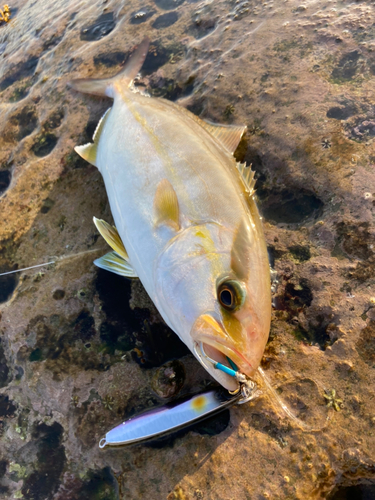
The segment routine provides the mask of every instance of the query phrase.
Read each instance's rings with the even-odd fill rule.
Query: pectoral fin
[[[99,268],[110,271],[121,276],[129,278],[136,278],[138,277],[134,270],[127,260],[123,258],[115,252],[109,252],[100,258],[95,260],[94,263]]]
[[[166,179],[162,179],[159,183],[156,190],[154,201],[154,208],[156,220],[156,225],[166,224],[178,231],[180,227],[179,220],[179,206],[176,193],[171,183]]]
[[[95,224],[98,230],[101,235],[112,249],[120,256],[125,260],[128,261],[129,257],[124,246],[117,230],[114,226],[112,226],[105,221],[97,218],[93,217],[94,224]]]

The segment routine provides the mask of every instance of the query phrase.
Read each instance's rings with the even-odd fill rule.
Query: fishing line
[[[80,252],[70,255],[66,256],[56,257],[55,260],[52,260],[48,262],[31,266],[24,268],[6,272],[2,273],[0,273],[0,276],[3,276],[11,274],[25,271],[57,263],[61,261],[70,259],[82,256],[83,255],[100,251],[105,251],[105,249],[97,248],[99,249],[93,249]]]
[[[294,423],[304,431],[311,432],[315,432],[320,431],[326,426],[324,425],[317,428],[310,426],[294,415],[278,394],[260,366],[257,371],[269,392],[270,399],[272,403],[277,403],[277,405]]]

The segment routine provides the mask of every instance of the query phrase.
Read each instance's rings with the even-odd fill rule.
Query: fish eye
[[[227,280],[219,284],[217,291],[217,296],[220,303],[222,307],[229,311],[234,311],[239,308],[242,304],[244,300],[244,291],[240,283],[233,280]]]

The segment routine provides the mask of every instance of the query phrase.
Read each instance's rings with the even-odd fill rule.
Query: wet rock
[[[48,213],[55,204],[55,201],[49,198],[46,198],[43,203],[42,207],[41,208],[41,213],[44,214]]]
[[[157,370],[151,381],[151,387],[160,398],[170,398],[178,394],[183,386],[185,379],[185,370],[183,364],[177,360],[169,362],[157,369]]]
[[[160,8],[166,10],[172,10],[179,6],[183,4],[185,0],[154,0],[155,4]]]
[[[12,176],[10,170],[0,170],[0,196],[6,191],[10,184]]]
[[[139,392],[134,392],[130,395],[128,399],[125,407],[122,412],[124,419],[128,419],[134,416],[142,413],[162,406],[160,399],[155,396],[149,387],[145,387]]]
[[[55,47],[60,43],[64,36],[64,34],[59,34],[55,33],[44,42],[42,48],[44,53],[45,52],[49,50],[50,50]]]
[[[371,366],[375,365],[375,321],[371,320],[368,324],[361,332],[358,340],[356,344],[356,349],[362,360],[366,363]]]
[[[342,56],[337,65],[333,70],[331,76],[332,80],[336,83],[342,83],[351,80],[356,74],[359,69],[359,64],[362,53],[358,50],[354,50]]]
[[[65,296],[65,291],[62,289],[58,289],[53,292],[53,298],[56,300],[62,300]]]
[[[307,280],[303,278],[299,279],[299,284],[296,285],[291,283],[288,283],[285,288],[285,302],[287,307],[292,308],[297,308],[305,306],[308,307],[310,306],[313,299],[313,295],[310,288]]]
[[[58,488],[60,483],[60,477],[63,471],[66,460],[64,446],[62,445],[63,429],[61,425],[56,422],[49,426],[43,423],[34,427],[31,437],[38,449],[36,468],[24,481],[21,491],[25,500],[35,500],[43,498],[51,498]]]
[[[19,280],[19,275],[16,273],[0,276],[0,303],[7,302],[11,297],[18,284]],[[8,263],[6,262],[0,265],[0,274],[3,273],[15,270],[15,268]]]
[[[81,30],[80,37],[81,41],[96,41],[100,40],[112,32],[116,25],[114,17],[113,12],[109,12],[103,14],[96,19],[91,25],[85,27]]]
[[[118,342],[132,345],[132,331],[137,331],[138,327],[137,317],[137,313],[132,310],[129,305],[129,301],[131,296],[131,284],[129,280],[110,272],[99,269],[97,275],[95,286],[99,294],[99,297],[102,303],[102,308],[107,317],[107,321],[103,323],[101,330],[101,340],[107,344],[108,349],[112,350],[118,347]]]
[[[0,92],[6,89],[15,83],[20,81],[26,79],[34,74],[39,58],[34,56],[25,61],[12,66],[11,67],[0,81]],[[28,92],[21,96],[24,97]],[[19,87],[20,89],[23,87]]]
[[[93,57],[95,58],[93,59],[95,66],[102,65],[108,67],[112,67],[125,64],[125,63],[129,56],[127,52],[116,51],[114,52],[101,53]]]
[[[96,286],[102,303],[102,307],[107,317],[101,328],[100,337],[105,347],[106,352],[113,352],[117,349],[126,350],[133,346],[132,357],[142,368],[158,367],[169,360],[183,356],[189,352],[184,344],[179,340],[178,336],[163,323],[150,323],[150,310],[136,307],[134,310],[130,308],[129,303],[131,296],[131,281],[99,268],[96,282]]]
[[[347,485],[339,485],[335,487],[331,493],[327,496],[327,500],[370,500],[375,498],[375,482],[370,479],[364,479],[363,482],[360,480],[355,481],[355,484]]]
[[[245,0],[246,1],[239,2],[239,4],[235,7],[233,15],[233,20],[238,21],[251,14],[252,10],[251,7],[250,2]]]
[[[256,408],[249,421],[249,425],[256,430],[265,434],[275,440],[279,442],[283,442],[285,438],[285,430],[279,427],[269,418],[263,414],[258,412]]]
[[[301,378],[296,380],[282,384],[277,388],[277,392],[281,397],[283,401],[297,418],[314,428],[320,428],[324,426],[327,416],[327,409],[319,389],[315,381],[309,378]]]
[[[0,388],[2,387],[6,387],[10,382],[12,380],[12,376],[9,369],[8,362],[6,358],[3,345],[1,339],[0,340]]]
[[[28,347],[22,351],[22,358],[32,363],[45,361],[45,367],[53,373],[56,379],[60,379],[70,373],[74,373],[78,370],[95,370],[104,371],[108,369],[108,364],[97,340],[90,350],[86,348],[87,341],[94,338],[96,334],[94,319],[87,310],[83,309],[78,315],[67,318],[56,315],[48,317],[37,315],[29,324],[26,331],[26,335],[35,340],[32,347]]]
[[[57,143],[58,139],[54,134],[50,133],[46,133],[38,136],[35,141],[32,147],[31,146],[31,151],[38,157],[44,157],[51,153]]]
[[[357,280],[362,283],[374,277],[375,273],[375,256],[373,253],[369,258],[362,262],[358,262],[355,269],[347,272],[347,277]]]
[[[20,61],[36,57],[34,71],[10,84],[1,94],[5,106],[0,163],[3,169],[16,175],[0,200],[3,217],[0,257],[5,270],[46,262],[49,255],[77,255],[74,259],[62,260],[40,278],[39,269],[21,273],[22,284],[7,303],[1,304],[0,383],[2,392],[16,408],[14,414],[0,420],[0,498],[20,497],[25,479],[25,494],[37,499],[74,500],[84,499],[193,497],[284,498],[327,497],[336,485],[343,495],[371,495],[363,488],[372,484],[374,467],[373,402],[371,398],[372,334],[363,332],[375,318],[375,308],[370,309],[375,271],[373,226],[361,226],[372,218],[374,190],[372,77],[375,72],[373,2],[337,2],[337,12],[320,0],[298,13],[302,0],[289,0],[282,10],[274,3],[243,0],[170,3],[162,12],[152,0],[130,4],[116,0],[82,10],[68,1],[58,16],[51,0],[22,6],[16,24],[2,27],[0,83],[10,75]],[[307,422],[320,411],[331,417],[321,432],[303,432],[276,410],[266,396],[231,410],[232,423],[217,439],[188,432],[159,449],[140,447],[97,451],[98,440],[130,414],[163,405],[160,395],[170,389],[164,379],[159,397],[151,390],[151,378],[188,351],[165,325],[140,286],[92,267],[92,260],[108,250],[92,229],[92,215],[112,221],[100,174],[73,151],[73,145],[89,143],[100,117],[111,101],[66,90],[67,79],[116,74],[131,52],[124,49],[140,42],[144,35],[136,28],[153,30],[152,23],[166,12],[180,15],[177,22],[158,31],[143,77],[137,81],[153,95],[174,99],[190,95],[183,103],[203,118],[248,125],[247,142],[236,151],[237,160],[254,164],[259,200],[272,210],[263,227],[279,274],[278,295],[281,309],[273,310],[272,332],[261,366],[268,366],[268,378],[294,413]],[[42,438],[32,435],[41,422],[48,426],[55,417],[68,432],[54,442],[56,448],[64,446],[67,459],[49,492],[50,473],[37,460]],[[108,8],[125,29],[113,31],[98,42],[79,41],[80,33]],[[185,383],[177,395],[196,393],[207,387],[208,373],[186,354],[180,361],[186,369]],[[38,134],[53,133],[60,138],[51,156],[40,161],[29,149]],[[341,413],[326,407],[322,392],[297,378],[302,374],[328,389],[334,388],[345,403]],[[40,121],[21,124],[9,122],[28,105]],[[372,457],[367,461],[340,455],[354,446]],[[210,433],[219,432],[230,421],[228,412],[220,414]],[[10,240],[17,242],[17,251],[5,250]],[[344,56],[354,51],[362,54],[357,59]],[[85,255],[87,248],[99,252]],[[30,93],[23,103],[15,102]],[[46,458],[55,458],[45,449]]]
[[[150,49],[148,53],[142,68],[142,73],[150,74],[156,71],[161,67],[168,62],[173,55],[183,51],[183,46],[178,43],[173,44],[167,47],[162,45],[159,41],[155,41],[150,44]]]
[[[8,462],[5,460],[0,460],[0,494],[4,495],[4,499],[9,497],[8,495],[9,489],[7,485],[5,484],[3,484],[3,479],[6,475],[7,465],[8,467]],[[5,494],[6,495],[8,496],[5,497]]]
[[[369,117],[364,118],[362,117],[355,120],[354,126],[348,124],[346,128],[347,132],[346,133],[349,138],[356,141],[360,142],[364,142],[368,141],[375,136],[375,118],[373,117],[369,118]]]
[[[80,498],[88,500],[117,500],[119,497],[119,493],[118,484],[114,475],[110,467],[105,467],[100,470],[91,470],[87,473],[86,478],[82,485],[77,492],[77,498]]]
[[[192,93],[194,89],[194,85],[195,77],[193,76],[189,78],[186,82],[182,83],[177,82],[172,79],[165,79],[160,70],[151,75],[149,82],[149,87],[148,89],[151,95],[157,97],[162,97],[174,101],[181,97],[186,96]]]
[[[38,118],[36,112],[36,108],[33,106],[27,105],[19,112],[11,117],[10,122],[14,127],[18,127],[18,131],[15,135],[16,140],[19,141],[33,132],[37,126],[38,122]]]
[[[160,366],[170,359],[182,357],[190,353],[186,346],[172,330],[168,326],[163,323],[158,323],[151,325],[147,320],[143,322],[143,328],[137,334],[137,340],[140,345],[132,350],[132,358],[144,369]]]
[[[334,321],[336,319],[331,307],[327,306],[316,310],[309,310],[309,318],[308,327],[305,331],[303,327],[300,328],[300,333],[307,342],[313,345],[318,345],[323,350],[332,345],[339,339],[340,331]]]
[[[153,22],[152,27],[156,29],[162,29],[170,26],[177,22],[178,18],[178,14],[176,11],[172,11],[162,15],[156,18],[157,19]]]
[[[133,24],[140,24],[145,22],[150,18],[156,13],[156,10],[151,8],[150,6],[145,6],[147,7],[142,8],[139,10],[133,12],[130,17],[130,23]]]
[[[308,246],[300,245],[294,245],[289,247],[288,246],[288,251],[291,253],[295,260],[299,262],[303,262],[307,261],[311,258],[311,254],[310,249]]]
[[[200,116],[203,112],[205,108],[205,104],[204,99],[200,98],[197,98],[187,105],[187,109],[197,116]]]
[[[63,109],[57,109],[49,115],[47,119],[43,124],[44,131],[45,130],[53,130],[60,127],[61,124],[64,117],[64,113]]]
[[[19,366],[15,366],[15,380],[18,381],[22,378],[24,374],[24,370],[23,368]]]
[[[4,417],[5,418],[13,416],[17,408],[13,401],[10,401],[8,396],[3,394],[0,394],[0,418]]]
[[[261,210],[265,218],[276,223],[299,224],[310,218],[316,218],[320,216],[323,210],[324,203],[312,192],[304,189],[294,190],[289,188],[280,191],[276,189],[266,190],[261,192],[260,204]]]
[[[134,337],[125,330],[120,325],[107,322],[103,322],[100,327],[100,340],[102,341],[105,351],[113,355],[117,351],[124,353],[131,350],[135,345],[135,341]]]
[[[220,434],[226,430],[230,422],[230,409],[226,409],[218,414],[207,418],[191,427],[191,430],[198,433],[202,435],[212,436]]]
[[[346,254],[353,257],[361,259],[367,259],[373,255],[373,251],[372,247],[375,242],[373,236],[370,231],[370,225],[366,222],[361,222],[357,224],[351,224],[346,221],[341,221],[336,226],[338,242]]]
[[[216,26],[216,22],[214,18],[207,15],[201,15],[200,11],[198,11],[193,18],[193,22],[189,28],[189,33],[191,33],[195,38],[199,39],[205,36],[211,32]]]
[[[330,108],[327,112],[326,117],[331,118],[339,120],[346,120],[350,117],[357,113],[357,108],[353,105],[349,105],[345,106],[335,106]]]

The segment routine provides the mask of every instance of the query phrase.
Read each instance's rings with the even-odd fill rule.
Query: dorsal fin
[[[95,131],[93,137],[93,143],[88,143],[84,145],[74,147],[75,151],[84,159],[93,165],[97,167],[96,160],[97,154],[97,150],[100,138],[102,132],[106,121],[109,115],[110,107],[104,114],[98,123]]]
[[[98,230],[101,235],[112,249],[125,260],[129,262],[129,257],[117,230],[114,226],[112,226],[105,221],[94,217],[93,218],[94,223]]]
[[[116,75],[110,78],[92,79],[75,79],[68,83],[69,86],[75,90],[82,92],[103,96],[114,97],[115,89],[116,85],[123,87],[128,87],[141,68],[147,55],[150,40],[147,36],[139,45],[125,65],[123,69]]]
[[[256,181],[254,177],[255,172],[251,169],[251,165],[250,164],[247,168],[246,163],[242,163],[238,162],[236,166],[239,172],[244,185],[246,190],[249,194],[250,197],[254,195],[255,191],[255,189],[254,189]]]
[[[156,190],[154,201],[154,208],[156,220],[156,225],[167,224],[178,231],[180,227],[179,220],[179,207],[176,193],[171,183],[166,179],[162,179],[159,183]]]
[[[201,125],[214,137],[232,154],[233,154],[237,147],[243,135],[247,128],[247,126],[237,125],[218,125],[211,122],[205,120],[201,120]]]

